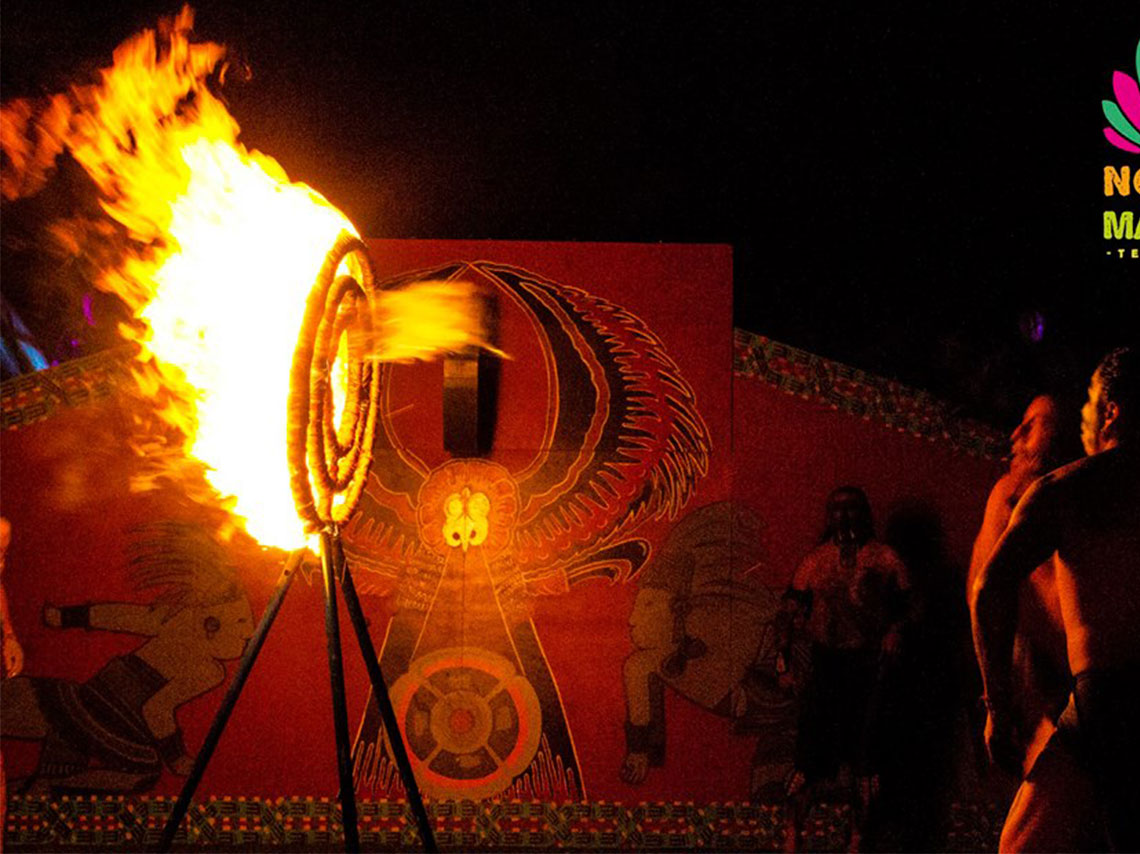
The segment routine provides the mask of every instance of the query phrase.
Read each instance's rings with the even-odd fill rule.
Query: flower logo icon
[[[1106,99],[1102,101],[1103,112],[1109,124],[1103,131],[1106,138],[1116,148],[1133,153],[1140,153],[1140,86],[1137,81],[1140,76],[1140,42],[1137,46],[1137,79],[1121,71],[1115,71],[1113,77],[1113,91],[1117,101]]]

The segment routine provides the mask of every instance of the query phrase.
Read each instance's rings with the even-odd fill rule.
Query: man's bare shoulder
[[[1114,516],[1135,506],[1140,497],[1137,485],[1140,481],[1140,471],[1137,466],[1137,455],[1121,448],[1114,448],[1081,459],[1050,472],[1036,481],[1025,494],[1015,510],[1014,516],[1024,521],[1034,520],[1034,524],[1056,525],[1078,518],[1087,519],[1110,510]]]
[[[1053,527],[1065,514],[1065,507],[1071,505],[1083,489],[1082,484],[1088,480],[1091,457],[1087,457],[1046,473],[1031,483],[1016,503],[1009,524],[1018,529],[1039,529]]]
[[[1098,486],[1106,479],[1111,479],[1135,470],[1137,455],[1120,448],[1113,449],[1082,458],[1045,474],[1034,484],[1035,492],[1065,491],[1090,486]]]

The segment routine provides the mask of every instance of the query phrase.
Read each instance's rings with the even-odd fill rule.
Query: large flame
[[[286,183],[284,174],[272,164],[245,157],[234,147],[201,139],[180,152],[191,169],[189,185],[173,207],[169,234],[179,249],[170,253],[154,273],[155,297],[138,315],[150,326],[149,348],[163,365],[174,366],[197,391],[196,407],[175,408],[170,417],[197,420],[180,426],[192,439],[186,450],[209,466],[206,477],[223,494],[237,497],[235,512],[247,520],[247,530],[260,541],[286,547],[296,545],[300,532],[285,469],[285,416],[289,385],[288,370],[307,295],[325,254],[341,231],[352,227],[344,217],[308,187]]]
[[[189,454],[205,465],[207,478],[261,543],[292,549],[305,541],[288,485],[285,445],[289,368],[308,293],[327,252],[342,231],[356,232],[347,218],[307,185],[291,183],[277,162],[238,143],[238,125],[205,81],[220,69],[226,52],[218,45],[190,42],[193,12],[186,6],[179,15],[129,39],[115,51],[113,67],[103,70],[99,82],[47,100],[37,110],[24,101],[4,105],[4,146],[10,162],[3,189],[9,198],[40,187],[57,153],[67,148],[100,188],[103,209],[127,231],[131,248],[119,262],[100,272],[96,285],[125,299],[139,323],[121,328],[122,334],[139,345],[132,372],[177,438],[172,454],[152,444],[145,449],[157,462],[156,475],[172,477]],[[413,304],[429,317],[442,312],[424,307],[429,298],[452,314],[451,329],[413,329],[417,342],[405,347],[393,339],[402,307],[392,302],[388,320],[378,318],[390,341],[378,358],[404,358],[477,343],[481,333],[470,327],[471,307],[455,309],[457,294],[434,283]]]

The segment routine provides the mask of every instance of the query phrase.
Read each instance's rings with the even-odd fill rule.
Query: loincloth
[[[133,654],[112,658],[99,672],[85,683],[56,679],[36,679],[34,683],[40,708],[52,731],[41,767],[52,776],[63,776],[85,769],[88,759],[97,759],[102,766],[121,771],[143,774],[158,774],[162,764],[153,736],[142,714],[143,705],[168,682],[167,678]],[[57,768],[45,768],[44,764],[61,766]]]

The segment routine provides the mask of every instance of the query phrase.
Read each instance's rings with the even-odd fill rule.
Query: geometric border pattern
[[[954,416],[950,406],[927,393],[738,328],[734,337],[734,373],[738,376],[759,380],[781,390],[928,440],[947,442],[962,451],[975,456],[998,459],[1008,454],[1007,434],[988,425]],[[111,395],[120,382],[132,383],[128,376],[129,349],[117,348],[0,382],[0,429],[14,429],[46,419],[57,411]]]
[[[62,408],[76,407],[111,395],[119,383],[126,380],[128,351],[122,347],[98,353],[35,372],[11,378],[0,384],[0,429],[14,429],[44,420]]]
[[[947,442],[959,450],[974,456],[999,459],[1007,454],[1009,445],[1006,434],[986,424],[956,417],[950,405],[925,392],[737,328],[734,340],[734,374],[756,379],[790,394],[825,404],[844,412],[878,422],[889,428],[933,441]]]
[[[438,801],[427,804],[440,849],[457,851],[552,850],[621,851],[782,851],[787,849],[787,824],[782,804],[742,804],[644,803],[635,805],[601,802],[578,803]],[[54,799],[13,796],[9,801],[5,846],[8,851],[144,851],[157,845],[175,799],[159,797],[66,797]],[[221,852],[259,850],[340,851],[344,844],[339,803],[327,798],[226,798],[193,803],[173,847],[183,851]],[[407,850],[421,847],[412,813],[405,801],[358,801],[360,842],[364,850]],[[812,804],[801,828],[800,851],[844,851],[850,846],[851,814],[848,804]],[[1002,817],[994,807],[955,805],[944,850],[951,851],[995,850]]]

